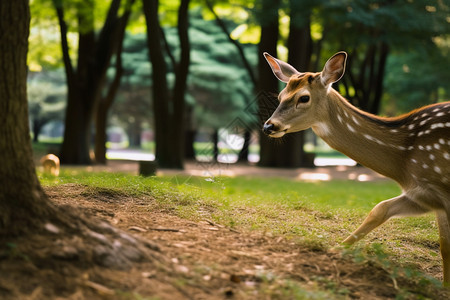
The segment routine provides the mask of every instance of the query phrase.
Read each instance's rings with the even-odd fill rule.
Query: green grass
[[[246,177],[224,178],[206,178],[181,176],[167,177],[145,177],[108,173],[92,173],[63,168],[60,177],[39,176],[44,187],[68,183],[76,183],[88,186],[94,191],[98,189],[106,189],[119,193],[153,200],[147,209],[162,209],[171,211],[181,217],[193,220],[209,219],[221,224],[241,230],[258,230],[268,232],[273,235],[281,235],[295,242],[314,249],[326,249],[340,246],[340,242],[359,226],[372,207],[383,200],[397,196],[401,191],[395,183],[388,181],[369,182],[335,181],[309,183],[280,178],[252,178]],[[348,253],[357,261],[359,257],[380,262],[395,275],[399,273],[416,274],[418,268],[435,268],[440,265],[437,230],[432,214],[420,217],[390,220],[370,234]],[[396,266],[404,267],[401,272]]]
[[[230,178],[170,177],[141,177],[122,174],[102,173],[92,173],[63,169],[59,178],[41,177],[43,185],[51,185],[67,183],[77,183],[96,188],[105,188],[115,190],[136,196],[151,195],[159,205],[167,206],[182,217],[193,219],[209,218],[228,226],[264,230],[268,230],[275,234],[285,234],[307,239],[317,239],[329,246],[338,243],[359,225],[370,210],[381,201],[398,195],[401,191],[396,184],[388,181],[377,182],[334,181],[310,183],[280,178],[252,178],[242,177]],[[398,238],[402,242],[405,238],[423,243],[429,240],[438,241],[433,216],[425,216],[418,218],[393,219],[369,236],[375,238],[381,234],[381,238]]]

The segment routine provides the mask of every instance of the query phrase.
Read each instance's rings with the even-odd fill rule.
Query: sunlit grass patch
[[[86,186],[94,193],[110,190],[111,195],[137,197],[149,204],[141,209],[169,211],[181,217],[195,221],[208,220],[238,230],[258,230],[271,235],[283,237],[314,250],[321,250],[338,247],[344,238],[360,225],[373,206],[383,200],[397,196],[401,191],[395,183],[387,181],[368,182],[334,181],[309,183],[280,178],[221,177],[211,178],[182,176],[144,177],[112,173],[93,173],[72,169],[63,168],[60,177],[39,175],[44,186],[74,183]],[[413,270],[435,268],[439,268],[441,263],[438,241],[438,232],[433,214],[421,217],[390,220],[375,230],[357,244],[355,249],[361,249],[365,255],[373,254],[374,245],[380,244],[386,260]]]

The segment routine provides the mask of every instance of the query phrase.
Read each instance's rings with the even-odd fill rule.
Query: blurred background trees
[[[348,68],[342,82],[335,87],[352,103],[366,111],[388,115],[395,115],[419,106],[448,99],[450,74],[450,7],[446,1],[405,0],[373,1],[356,0],[322,1],[290,0],[216,1],[174,0],[169,1],[143,0],[82,1],[70,0],[32,0],[31,5],[32,23],[28,61],[30,114],[35,140],[44,124],[58,120],[65,120],[65,132],[60,154],[64,163],[82,164],[90,163],[89,149],[93,149],[96,163],[106,163],[107,142],[116,142],[108,130],[111,126],[120,127],[126,134],[127,145],[154,153],[161,167],[182,168],[185,159],[208,155],[217,159],[221,151],[219,144],[246,159],[250,143],[262,166],[283,167],[312,166],[312,155],[305,152],[305,133],[288,135],[281,144],[260,134],[261,123],[276,103],[276,94],[283,87],[273,76],[261,53],[266,51],[290,63],[302,71],[320,71],[326,59],[338,50],[349,52]],[[64,66],[66,78],[50,74],[60,74]]]

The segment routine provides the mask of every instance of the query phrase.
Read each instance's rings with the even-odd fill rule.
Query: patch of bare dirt
[[[404,280],[394,281],[385,270],[370,263],[357,264],[343,257],[338,253],[303,247],[285,238],[259,232],[231,229],[208,220],[196,222],[179,218],[169,211],[159,210],[157,205],[151,205],[152,198],[135,198],[111,190],[89,189],[79,185],[68,184],[46,189],[47,194],[56,205],[109,222],[115,227],[140,240],[145,240],[154,247],[155,255],[150,259],[140,261],[126,267],[108,266],[109,264],[91,265],[78,260],[76,255],[71,256],[69,249],[61,255],[47,257],[41,253],[45,249],[35,249],[33,245],[42,245],[46,239],[49,245],[55,245],[51,233],[29,239],[19,239],[0,246],[0,299],[141,299],[145,297],[159,299],[299,299],[310,298],[321,290],[327,290],[337,298],[372,299],[393,299],[404,288],[415,292],[408,296],[413,299],[423,296],[438,299],[447,298],[450,294],[443,290],[423,291]],[[292,290],[293,283],[302,285],[303,291]]]

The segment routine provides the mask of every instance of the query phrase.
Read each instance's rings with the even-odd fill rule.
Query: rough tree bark
[[[188,35],[188,12],[189,0],[182,0],[178,12],[178,33],[181,51],[179,63],[175,63],[175,84],[173,90],[169,92],[169,88],[167,80],[167,67],[165,61],[164,47],[163,45],[164,39],[160,28],[158,12],[159,0],[143,0],[144,8],[144,12],[147,24],[147,40],[149,51],[150,60],[152,64],[153,93],[155,117],[155,137],[156,147],[155,154],[158,165],[163,168],[173,168],[182,169],[184,160],[185,108],[185,95],[189,64],[190,64],[190,45]]]
[[[0,152],[3,156],[3,161],[0,168],[0,235],[18,235],[30,228],[40,227],[42,219],[48,219],[55,213],[55,209],[51,206],[42,189],[35,173],[35,166],[33,160],[28,121],[28,110],[26,88],[26,82],[27,70],[26,65],[30,16],[27,0],[18,0],[16,1],[0,1],[0,8],[0,113]]]
[[[17,0],[13,1],[0,1],[0,152],[4,156],[0,168],[0,254],[0,261],[6,259],[14,261],[18,264],[23,263],[26,256],[26,265],[34,270],[50,267],[43,261],[50,262],[54,272],[62,271],[61,276],[71,276],[63,271],[64,262],[70,262],[80,268],[88,266],[97,265],[123,269],[131,266],[132,262],[153,257],[155,246],[147,242],[141,241],[113,227],[105,222],[92,220],[75,214],[76,209],[65,209],[54,206],[45,195],[36,175],[29,132],[26,88],[28,39],[30,16],[28,0]],[[9,289],[2,286],[2,295],[6,294],[8,299],[18,299],[17,289]],[[32,298],[44,298],[45,291],[37,289]],[[8,255],[11,251],[11,244],[20,255]],[[0,277],[10,275],[3,272]]]

